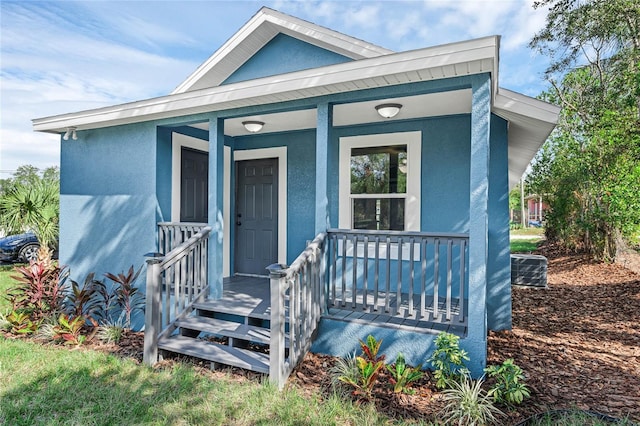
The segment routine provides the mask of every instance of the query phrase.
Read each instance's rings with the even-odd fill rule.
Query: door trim
[[[207,152],[209,151],[209,142],[204,140],[174,132],[173,131],[172,136],[172,198],[171,221],[178,222],[180,218],[180,203],[181,191],[180,187],[181,171],[181,155],[182,147],[185,147]],[[223,150],[224,154],[223,187],[223,276],[226,277],[230,276],[231,266],[230,262],[231,258],[230,253],[230,235],[231,181],[230,177],[231,169],[231,148],[225,145]]]
[[[240,161],[273,158],[278,158],[278,255],[278,263],[286,264],[287,260],[287,147],[276,147],[272,148],[267,148],[243,150],[235,150],[233,153],[233,162]]]

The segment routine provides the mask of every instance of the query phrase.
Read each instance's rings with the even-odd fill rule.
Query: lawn
[[[510,249],[511,253],[528,253],[532,252],[536,250],[538,245],[542,240],[540,239],[530,240],[532,239],[510,239]]]
[[[0,337],[0,424],[22,425],[105,424],[147,424],[151,425],[224,424],[250,425],[263,424],[295,424],[316,425],[345,424],[387,424],[392,421],[367,404],[358,406],[339,396],[321,397],[317,394],[303,396],[299,390],[290,390],[280,393],[272,386],[260,383],[258,379],[241,381],[231,375],[222,379],[212,380],[191,366],[176,365],[154,370],[133,361],[90,350],[75,350]]]
[[[11,287],[15,286],[15,281],[10,276],[14,274],[13,270],[13,266],[5,265],[0,266],[0,314],[4,314],[10,307],[9,302],[5,299],[6,290]]]

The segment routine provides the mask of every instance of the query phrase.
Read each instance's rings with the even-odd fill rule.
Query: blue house
[[[511,328],[508,192],[556,124],[559,108],[498,86],[499,35],[403,52],[395,52],[264,7],[169,95],[157,98],[33,120],[34,130],[61,134],[60,260],[77,276],[115,272],[147,262],[145,337],[145,360],[150,364],[167,351],[179,352],[267,373],[280,385],[307,350],[345,356],[370,334],[383,339],[383,351],[392,358],[401,351],[411,364],[424,363],[440,330],[456,333],[471,357],[471,372],[480,375],[486,362],[487,332]],[[271,346],[269,354],[249,351],[247,341]],[[202,335],[217,335],[226,345],[209,343]]]

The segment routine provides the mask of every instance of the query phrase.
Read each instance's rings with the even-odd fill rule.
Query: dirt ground
[[[488,364],[497,364],[510,357],[524,370],[532,396],[515,410],[507,411],[503,424],[515,424],[533,414],[553,409],[574,408],[594,411],[620,418],[627,416],[640,423],[640,275],[618,264],[601,264],[590,262],[584,256],[563,254],[545,246],[539,252],[548,258],[548,289],[513,288],[513,331],[491,332],[488,338]],[[417,385],[415,395],[395,395],[383,389],[374,395],[377,408],[392,416],[408,419],[435,419],[442,406],[441,396],[434,387],[434,381],[428,373]],[[308,354],[292,375],[288,384],[306,393],[313,391],[331,392],[331,380],[328,372],[336,359],[327,356]],[[91,348],[110,352],[141,361],[143,339],[141,333],[128,333],[120,345],[89,344]],[[210,371],[207,364],[189,360],[207,376],[228,375],[229,371]],[[259,375],[232,369],[232,377],[238,380],[259,380]],[[177,361],[177,359],[161,361],[159,368]]]

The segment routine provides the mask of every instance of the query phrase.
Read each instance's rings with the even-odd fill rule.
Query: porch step
[[[213,362],[236,367],[267,374],[269,373],[269,355],[239,348],[212,343],[200,339],[196,339],[178,335],[172,335],[172,336],[161,338],[158,344],[159,349],[191,356],[207,360]]]
[[[177,326],[184,329],[200,331],[227,337],[257,343],[266,344],[270,344],[270,330],[266,328],[213,318],[198,316],[192,316],[176,322]],[[288,338],[286,335],[286,344],[288,347]]]
[[[204,311],[214,313],[219,313],[233,315],[262,320],[270,320],[270,300],[264,300],[257,304],[242,303],[243,301],[237,301],[226,299],[223,300],[210,300],[193,304],[193,308],[197,311]],[[288,318],[288,306],[286,306],[285,311]]]

